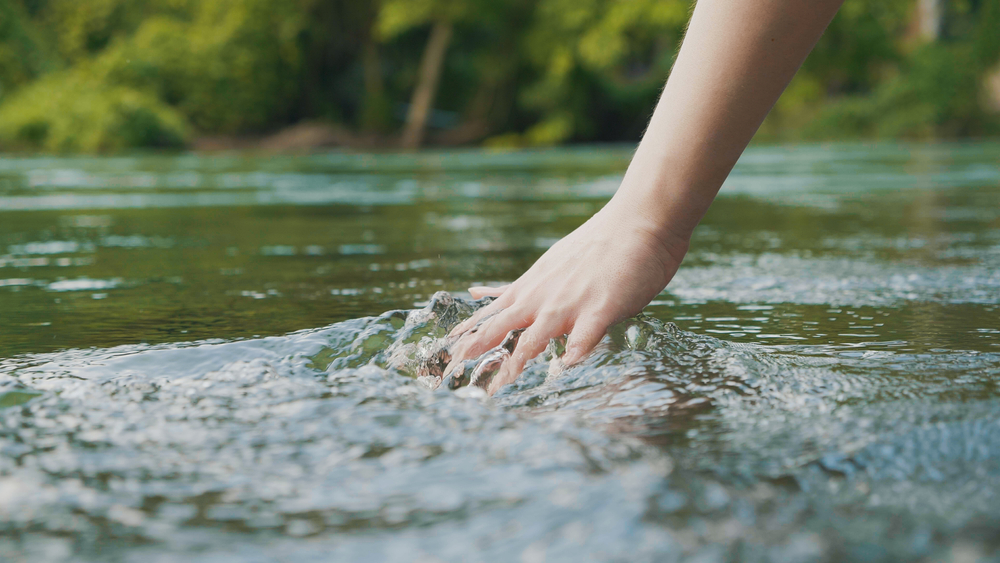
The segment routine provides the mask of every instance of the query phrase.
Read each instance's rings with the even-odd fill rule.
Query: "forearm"
[[[699,0],[680,52],[647,130],[611,206],[626,210],[642,220],[671,246],[684,246],[738,159],[763,120],[835,14],[843,0]]]
[[[509,286],[472,292],[477,296],[491,295],[497,298],[452,331],[460,336],[445,374],[502,342],[509,331],[524,329],[510,358],[490,384],[490,393],[515,380],[529,359],[541,353],[552,338],[569,333],[562,361],[569,366],[581,359],[596,346],[611,325],[642,310],[672,279],[687,248],[689,237],[758,127],[836,12],[842,0],[699,0],[675,65],[643,139],[616,195],[599,213],[550,248],[526,273]],[[488,317],[480,328],[471,329]]]

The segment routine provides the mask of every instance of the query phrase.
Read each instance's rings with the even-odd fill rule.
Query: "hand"
[[[476,357],[500,343],[510,330],[525,328],[513,353],[491,382],[488,391],[490,395],[517,378],[527,361],[541,353],[552,338],[569,335],[562,361],[567,365],[575,364],[595,348],[611,325],[639,313],[672,279],[688,247],[686,238],[661,233],[663,229],[620,207],[614,200],[584,224],[554,245],[525,273],[512,284],[497,288],[470,288],[473,297],[496,296],[496,300],[453,329],[452,335],[462,335],[452,348],[453,358],[444,373],[448,374],[465,360]],[[491,315],[476,332],[468,332],[482,319]]]
[[[836,12],[843,0],[751,0],[736,3],[723,0],[698,0],[688,30],[660,100],[618,192],[605,208],[546,252],[523,276],[505,288],[471,290],[474,297],[497,296],[497,300],[454,329],[452,335],[462,335],[452,348],[453,359],[445,371],[446,376],[463,361],[498,345],[510,330],[525,328],[513,353],[488,385],[490,395],[517,378],[527,361],[543,351],[550,338],[570,334],[563,360],[568,366],[580,360],[595,347],[611,324],[636,314],[671,281],[687,249],[690,235],[764,118]],[[470,331],[482,318],[496,313],[475,331]]]

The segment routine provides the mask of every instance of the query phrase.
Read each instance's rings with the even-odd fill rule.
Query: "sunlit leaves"
[[[653,73],[658,83],[666,77],[666,69],[657,65],[664,52],[673,52],[689,15],[690,2],[686,0],[541,0],[524,41],[527,59],[540,71],[539,78],[521,93],[521,101],[544,114],[542,120],[527,132],[527,141],[536,144],[555,144],[571,138],[580,132],[581,125],[587,121],[587,115],[578,111],[572,116],[566,115],[579,86],[579,73],[588,73],[598,81],[615,82],[618,89],[622,87],[621,75],[634,72],[637,67],[645,70],[639,74]]]
[[[475,13],[476,0],[387,0],[382,3],[377,24],[378,35],[384,40],[389,40],[410,29],[439,21],[456,22]]]
[[[124,86],[110,86],[95,79],[80,69],[51,74],[12,95],[0,108],[0,138],[6,146],[43,149],[56,152],[77,151],[96,152],[120,150],[133,147],[176,147],[182,145],[188,135],[188,128],[182,116],[150,94]]]

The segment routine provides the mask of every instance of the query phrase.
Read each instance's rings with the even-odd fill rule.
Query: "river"
[[[692,249],[674,281],[640,316],[616,327],[587,360],[567,370],[553,369],[550,350],[492,399],[426,387],[387,364],[386,349],[414,334],[402,319],[423,319],[418,335],[444,334],[432,313],[439,290],[466,300],[469,285],[508,282],[612,197],[631,154],[627,147],[592,147],[516,152],[457,151],[402,154],[265,155],[248,153],[111,157],[1,157],[0,165],[0,559],[15,561],[213,562],[330,561],[975,561],[1000,555],[1000,143],[848,144],[750,147],[692,239]]]

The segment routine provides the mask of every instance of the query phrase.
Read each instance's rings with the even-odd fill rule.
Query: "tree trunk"
[[[996,64],[985,76],[984,85],[985,90],[987,107],[994,112],[1000,114],[1000,64]]]
[[[917,5],[918,31],[920,38],[926,42],[933,42],[938,40],[942,31],[943,9],[943,0],[918,0]]]
[[[497,87],[490,78],[484,78],[480,84],[475,95],[464,113],[463,121],[457,126],[434,136],[433,141],[437,144],[452,146],[465,144],[484,138],[489,132],[489,115],[493,105],[493,100],[497,91]]]
[[[428,119],[438,86],[448,44],[451,38],[452,26],[449,22],[437,21],[433,27],[421,61],[420,72],[417,85],[413,93],[402,138],[402,146],[407,149],[418,149],[423,140]]]

